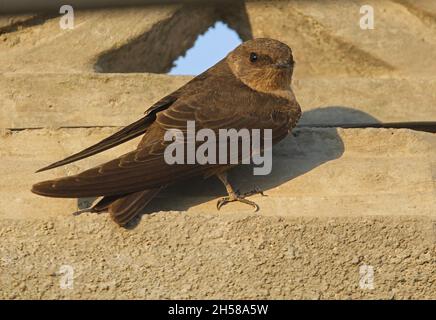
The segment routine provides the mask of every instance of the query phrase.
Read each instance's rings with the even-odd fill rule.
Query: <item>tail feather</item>
[[[97,213],[108,211],[109,206],[115,201],[125,196],[126,195],[116,195],[112,196],[105,196],[90,208],[90,212]]]
[[[120,226],[124,226],[136,216],[140,213],[140,212],[158,193],[162,188],[150,189],[138,192],[133,193],[120,198],[112,202],[109,206],[109,210],[111,218]]]

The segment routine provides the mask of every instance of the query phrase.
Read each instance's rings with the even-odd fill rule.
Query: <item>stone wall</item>
[[[436,5],[429,1],[394,0],[388,1],[302,1],[252,2],[223,7],[215,6],[170,5],[135,8],[77,11],[74,30],[59,29],[59,16],[47,14],[0,16],[0,129],[0,298],[278,298],[282,299],[381,298],[385,299],[436,298],[436,135],[402,129],[322,129],[309,126],[324,123],[436,120]],[[298,129],[274,149],[273,173],[269,176],[253,178],[247,168],[237,168],[231,172],[231,180],[244,192],[256,185],[264,189],[267,197],[253,196],[262,209],[253,214],[242,205],[230,204],[217,213],[215,201],[226,192],[218,181],[198,179],[173,186],[153,200],[144,215],[128,229],[118,228],[106,214],[72,216],[78,205],[77,199],[53,199],[38,197],[28,190],[38,180],[73,174],[132,149],[136,140],[88,159],[41,174],[32,173],[37,169],[94,143],[141,116],[152,103],[185,83],[190,77],[164,75],[177,57],[191,47],[197,36],[218,20],[223,20],[238,32],[241,38],[272,37],[291,45],[297,63],[293,87],[304,112],[301,122],[307,126]],[[373,5],[375,12],[375,30],[359,29],[359,8],[365,4]],[[63,288],[65,265],[73,267],[74,279],[73,287]],[[365,283],[365,265],[373,271],[373,283]]]

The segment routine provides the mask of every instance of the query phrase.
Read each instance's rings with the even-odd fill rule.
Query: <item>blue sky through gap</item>
[[[200,35],[195,42],[194,46],[187,51],[184,57],[179,57],[175,62],[175,67],[172,68],[169,73],[171,75],[198,75],[210,67],[223,58],[232,50],[242,42],[236,31],[230,28],[223,22],[217,22],[215,25],[208,29],[204,35]]]

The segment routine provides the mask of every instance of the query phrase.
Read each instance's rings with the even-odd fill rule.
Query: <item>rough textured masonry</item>
[[[193,45],[196,38],[218,20],[224,21],[238,32],[242,40],[260,36],[277,38],[292,46],[297,63],[293,86],[304,112],[302,124],[436,120],[436,5],[430,1],[393,0],[389,1],[300,1],[236,3],[228,7],[178,5],[76,12],[76,24],[73,30],[60,30],[58,15],[0,16],[0,186],[0,299],[198,298],[347,299],[353,298],[412,299],[436,299],[436,135],[400,129],[332,129],[300,128],[274,148],[273,174],[265,177],[252,177],[250,167],[232,170],[230,178],[242,192],[259,185],[267,196],[253,196],[262,209],[254,214],[241,204],[229,204],[218,213],[215,208],[216,200],[226,192],[218,181],[197,179],[173,186],[154,199],[142,216],[126,229],[118,228],[106,214],[71,216],[78,206],[78,199],[48,199],[29,193],[30,186],[36,181],[76,173],[134,148],[136,140],[91,158],[41,174],[33,174],[36,169],[87,147],[141,116],[149,105],[186,82],[190,77],[164,75],[177,57]],[[358,9],[365,4],[374,5],[376,26],[375,30],[360,30]],[[80,206],[93,199],[80,199]]]

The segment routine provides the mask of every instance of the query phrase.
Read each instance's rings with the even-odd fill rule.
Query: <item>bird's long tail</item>
[[[112,219],[120,226],[124,226],[141,212],[145,207],[159,192],[163,188],[156,188],[137,192],[121,197],[111,203],[108,207],[109,212]]]
[[[96,213],[106,212],[109,211],[111,219],[120,226],[124,226],[140,213],[145,207],[163,188],[149,189],[125,195],[105,196],[91,207],[74,212],[73,215],[78,215],[85,212]]]

